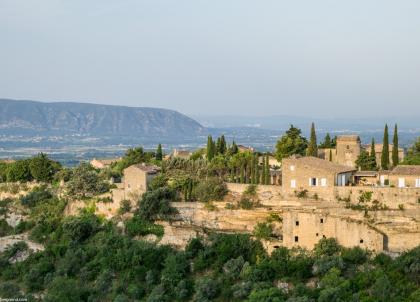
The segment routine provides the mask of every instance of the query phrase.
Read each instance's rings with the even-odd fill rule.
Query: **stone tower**
[[[337,136],[336,153],[335,162],[339,164],[351,167],[356,167],[356,161],[361,152],[361,142],[359,136],[355,135],[344,135],[340,136]]]

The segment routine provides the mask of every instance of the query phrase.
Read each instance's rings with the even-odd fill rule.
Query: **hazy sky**
[[[172,108],[188,114],[215,115],[261,115],[356,116],[362,111],[366,115],[418,115],[420,111],[420,0],[373,0],[331,1],[231,0],[149,0],[0,0],[0,97],[49,101],[78,101],[98,103]]]

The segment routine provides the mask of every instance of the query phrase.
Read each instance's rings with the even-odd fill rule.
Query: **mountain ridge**
[[[129,136],[152,137],[157,135],[162,136],[183,136],[200,135],[206,130],[200,123],[185,115],[174,110],[149,107],[135,107],[74,102],[43,102],[27,100],[0,99],[0,133],[8,134],[12,133],[33,134],[40,133],[47,134],[87,134],[111,136]]]

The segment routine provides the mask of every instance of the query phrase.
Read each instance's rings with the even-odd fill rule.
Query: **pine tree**
[[[397,124],[395,124],[393,139],[392,157],[392,162],[393,166],[397,166],[399,164],[398,147],[399,147],[398,136]]]
[[[307,150],[307,155],[317,157],[318,154],[317,149],[317,144],[315,128],[314,122],[313,124],[312,122],[311,129],[310,139]]]
[[[371,160],[375,170],[377,169],[376,152],[375,146],[375,142],[374,138],[372,138],[370,154]]]
[[[221,154],[225,154],[226,152],[226,141],[224,135],[222,135],[220,141],[219,153]]]
[[[161,161],[163,159],[163,155],[161,143],[160,145],[159,143],[157,148],[156,155],[156,160]]]
[[[214,158],[215,152],[215,145],[211,135],[208,136],[207,147],[207,160],[210,161]]]
[[[327,133],[324,140],[323,147],[326,148],[330,148],[332,147],[331,138],[329,133]]]
[[[389,163],[390,165],[389,156],[389,146],[388,127],[386,123],[384,131],[383,143],[383,147],[381,157],[381,167],[384,171],[385,170],[389,169]]]
[[[330,148],[329,153],[329,161],[332,162],[332,151]]]

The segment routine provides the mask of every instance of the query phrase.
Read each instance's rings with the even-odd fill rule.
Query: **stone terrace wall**
[[[335,187],[333,194],[333,200],[337,200],[337,196],[342,198],[346,198],[350,197],[350,201],[353,203],[357,203],[361,192],[373,192],[372,196],[372,200],[377,200],[387,206],[391,209],[398,209],[399,205],[403,205],[405,209],[411,209],[420,207],[420,188],[403,188],[381,187],[372,187],[356,186],[354,187]]]

